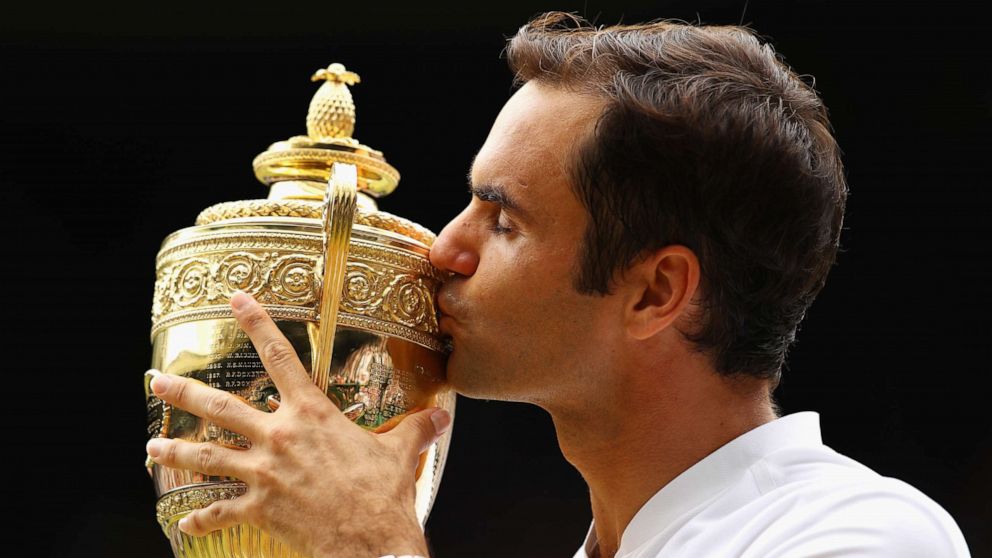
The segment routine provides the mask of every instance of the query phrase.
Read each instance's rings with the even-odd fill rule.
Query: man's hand
[[[426,543],[414,510],[415,476],[419,455],[450,426],[450,417],[444,410],[430,409],[410,415],[386,434],[370,434],[348,420],[311,381],[294,350],[259,303],[241,291],[230,299],[234,315],[253,343],[281,397],[279,409],[272,413],[261,412],[231,394],[179,376],[157,375],[151,385],[155,394],[165,401],[248,438],[253,445],[247,450],[156,437],[148,443],[148,453],[156,462],[166,466],[237,478],[248,484],[248,493],[236,499],[218,501],[183,518],[178,527],[191,535],[203,535],[211,531],[245,522],[261,528],[314,558],[337,556],[354,557],[409,554],[427,555]]]

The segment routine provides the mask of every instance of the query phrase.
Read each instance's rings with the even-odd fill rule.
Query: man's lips
[[[439,319],[438,323],[440,332],[446,341],[450,343],[455,334],[459,321],[455,316],[450,313],[450,294],[446,296],[442,290],[437,297],[437,303],[439,315]]]
[[[442,335],[447,336],[452,336],[454,332],[454,328],[457,324],[457,320],[452,316],[441,312],[439,319],[439,329]]]
[[[442,287],[442,290],[437,293],[436,300],[437,306],[439,313],[439,322],[457,322],[458,320],[452,315],[450,305],[451,307],[451,297],[450,293],[446,293]],[[442,325],[442,333],[444,329]]]
[[[438,325],[441,329],[441,333],[451,336],[452,328],[458,325],[458,318],[444,311],[444,308],[438,308]]]

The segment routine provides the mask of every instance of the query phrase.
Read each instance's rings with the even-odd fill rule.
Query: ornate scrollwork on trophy
[[[172,245],[161,254],[153,308],[153,337],[161,328],[192,320],[231,316],[228,306],[230,298],[237,289],[249,292],[275,315],[292,319],[316,320],[312,307],[318,297],[318,287],[314,278],[318,263],[318,246],[316,239],[288,236],[284,233],[257,232],[238,236],[236,244],[228,233]],[[341,303],[341,324],[348,323],[403,337],[432,348],[440,347],[435,339],[439,332],[434,294],[441,281],[441,274],[421,255],[355,239],[350,247]],[[375,319],[362,321],[345,318],[344,313]]]
[[[235,252],[224,257],[217,265],[217,271],[214,275],[214,280],[220,288],[219,292],[228,298],[235,292],[239,290],[256,296],[266,283],[266,275],[263,269],[267,259],[248,252]]]
[[[273,262],[269,271],[269,281],[271,294],[282,304],[301,305],[310,305],[318,299],[317,285],[313,274],[317,268],[317,258],[295,254],[280,257]]]
[[[388,318],[407,326],[418,330],[437,331],[438,327],[436,313],[434,309],[432,290],[421,278],[410,274],[399,274],[393,278],[390,285],[385,294],[385,308],[388,313]]]
[[[342,302],[342,308],[353,313],[369,315],[373,315],[380,310],[384,299],[383,294],[387,284],[387,275],[381,271],[366,264],[356,263],[347,266],[344,286],[345,292]]]
[[[195,258],[184,262],[175,268],[171,274],[171,300],[177,307],[184,308],[196,305],[203,300],[208,299],[211,288],[209,262],[203,259]]]

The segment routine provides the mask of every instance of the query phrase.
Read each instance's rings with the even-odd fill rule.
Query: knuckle
[[[264,494],[275,482],[277,480],[273,474],[270,468],[263,466],[259,466],[254,469],[253,473],[256,486],[253,487],[253,489]]]
[[[204,443],[197,448],[195,456],[195,461],[201,472],[207,472],[215,463],[215,453],[212,446],[208,443]]]
[[[209,519],[209,522],[214,525],[219,525],[225,518],[226,514],[225,506],[218,502],[219,503],[209,506],[206,510],[206,514]]]
[[[296,435],[293,429],[282,424],[277,424],[272,427],[269,432],[269,441],[273,448],[278,449],[284,449],[289,446],[295,441]]]
[[[430,419],[420,416],[414,416],[406,419],[401,423],[402,428],[398,427],[395,431],[395,436],[387,437],[390,442],[404,453],[412,453],[418,456],[423,446],[427,446],[436,436],[434,427]]]
[[[289,344],[285,340],[279,339],[274,339],[269,341],[263,346],[262,353],[262,357],[268,362],[273,365],[281,365],[290,362],[297,357],[295,352]]]
[[[431,440],[435,435],[435,427],[428,417],[423,416],[419,417],[415,425],[421,440]]]
[[[297,412],[304,416],[319,420],[327,419],[328,415],[328,409],[330,404],[326,399],[322,398],[301,397],[294,405]]]
[[[230,408],[231,401],[227,394],[217,393],[210,396],[206,403],[206,409],[208,416],[215,417],[224,415]]]
[[[242,326],[246,329],[256,329],[264,324],[267,320],[268,316],[260,306],[257,306],[241,317]]]
[[[183,380],[174,382],[174,387],[172,387],[172,394],[174,401],[178,404],[182,404],[186,402],[188,395],[188,390],[189,384],[184,378]]]
[[[162,463],[171,465],[176,463],[177,457],[178,443],[171,440],[165,444],[164,450],[162,453]]]

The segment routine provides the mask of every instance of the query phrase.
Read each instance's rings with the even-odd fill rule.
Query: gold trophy
[[[455,397],[445,384],[446,349],[438,330],[435,295],[444,275],[429,263],[428,252],[435,235],[415,223],[378,210],[374,199],[388,194],[398,185],[399,173],[385,161],[382,153],[352,139],[356,111],[348,86],[359,82],[359,76],[337,63],[315,73],[311,79],[324,82],[312,99],[306,122],[308,134],[275,143],[253,161],[256,178],[269,187],[269,198],[221,203],[200,212],[195,225],[167,236],[156,259],[157,272],[152,313],[152,367],[168,374],[182,375],[235,394],[260,410],[275,410],[279,396],[251,343],[235,321],[229,307],[230,296],[239,289],[252,294],[270,314],[297,351],[316,385],[355,423],[375,433],[389,430],[407,414],[434,405],[454,413]],[[242,482],[147,462],[157,494],[157,518],[178,558],[227,557],[296,557],[300,554],[251,525],[240,525],[195,538],[181,532],[176,524],[188,513],[221,499],[236,498],[247,490]],[[145,380],[150,435],[241,447],[250,445],[246,438],[158,400]],[[416,483],[416,511],[422,523],[426,522],[442,474],[451,430],[422,455]]]

